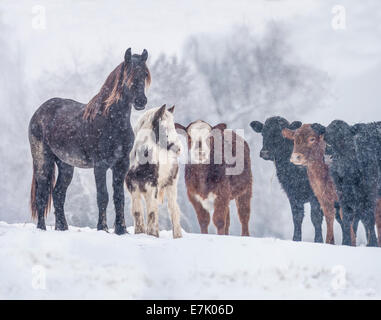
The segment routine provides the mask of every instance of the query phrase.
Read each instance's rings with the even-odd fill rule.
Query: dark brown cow
[[[191,123],[186,127],[176,124],[179,133],[186,134],[188,141],[188,148],[191,158],[185,166],[185,179],[188,197],[196,211],[202,233],[208,233],[208,226],[210,222],[210,212],[214,207],[213,221],[219,235],[229,234],[230,217],[229,208],[230,201],[234,199],[236,203],[239,217],[242,227],[242,236],[249,236],[249,229],[248,224],[250,216],[250,205],[252,194],[252,176],[250,162],[250,153],[248,144],[244,139],[231,130],[226,130],[226,124],[219,124],[214,127],[201,120]]]
[[[324,214],[327,226],[326,243],[334,244],[334,231],[333,227],[336,211],[335,205],[339,200],[333,180],[329,173],[328,165],[324,162],[325,147],[325,143],[322,135],[318,135],[312,128],[310,124],[304,124],[298,130],[283,129],[282,133],[284,137],[294,141],[294,147],[290,161],[296,165],[301,165],[306,166],[310,184],[319,202]]]

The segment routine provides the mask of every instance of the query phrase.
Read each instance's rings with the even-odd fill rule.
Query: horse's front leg
[[[115,233],[119,235],[127,233],[124,214],[124,205],[125,201],[124,196],[124,182],[127,172],[127,167],[129,166],[123,165],[118,165],[113,168],[113,197],[115,209],[116,216],[115,221]]]
[[[146,185],[145,187],[147,191],[144,193],[145,203],[146,201],[147,217],[147,227],[146,231],[148,235],[152,235],[158,237],[159,237],[159,231],[158,210],[157,188],[158,187],[153,187]]]
[[[168,206],[171,217],[173,229],[173,238],[181,238],[182,236],[180,221],[181,212],[177,202],[177,180],[175,180],[175,181],[172,185],[168,186],[166,192],[168,200]]]
[[[108,168],[104,166],[97,166],[97,164],[94,168],[94,172],[96,184],[97,194],[97,203],[99,211],[99,217],[98,222],[97,229],[100,230],[108,231],[106,212],[107,207],[109,198],[108,195],[106,181],[106,173]]]

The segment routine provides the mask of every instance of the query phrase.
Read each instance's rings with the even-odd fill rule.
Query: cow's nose
[[[294,163],[295,164],[301,164],[302,160],[303,159],[301,154],[299,153],[292,153],[290,160],[290,162]]]

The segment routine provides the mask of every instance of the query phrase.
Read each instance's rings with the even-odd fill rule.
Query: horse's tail
[[[36,181],[34,171],[33,173],[32,181],[31,185],[30,202],[31,213],[32,219],[36,219],[37,218],[37,214],[36,197]]]
[[[37,181],[35,177],[35,173],[33,170],[33,175],[32,179],[31,188],[30,203],[31,213],[32,219],[36,219],[38,215],[37,208]],[[50,211],[52,199],[52,194],[55,183],[55,167],[53,162],[53,165],[50,180],[48,184],[48,190],[47,190],[49,194],[47,203],[46,204],[44,210],[44,212],[45,218]]]

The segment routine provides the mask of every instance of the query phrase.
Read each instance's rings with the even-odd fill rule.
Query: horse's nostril
[[[140,97],[135,99],[135,104],[140,105],[145,105],[147,102],[147,98],[143,97]]]

